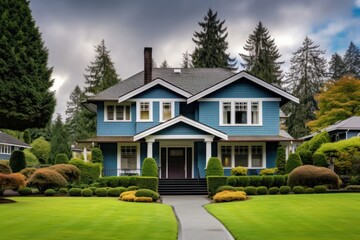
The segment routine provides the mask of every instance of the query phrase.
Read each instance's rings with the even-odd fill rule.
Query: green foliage
[[[269,188],[273,186],[274,178],[273,176],[265,176],[267,175],[261,177],[261,186],[267,186],[265,187]]]
[[[280,194],[287,194],[291,192],[291,188],[288,186],[281,186],[280,189]]]
[[[103,163],[103,159],[104,161],[102,151],[100,148],[96,147],[94,148],[93,148],[91,152],[92,156],[92,160],[90,160],[94,163]]]
[[[304,187],[300,186],[294,186],[292,190],[295,194],[303,194],[304,192]]]
[[[279,187],[271,187],[269,190],[269,194],[274,195],[279,193]]]
[[[1,164],[5,164],[5,165],[9,166],[9,160],[1,160],[0,158],[0,162]]]
[[[69,190],[66,188],[60,188],[58,191],[59,194],[64,195],[68,194]]]
[[[86,183],[87,184],[91,183],[95,181],[99,178],[101,170],[101,165],[97,163],[84,162],[84,161],[77,159],[71,159],[69,163],[75,166],[79,169],[81,173],[81,177],[80,178],[82,183]]]
[[[20,172],[21,174],[25,176],[26,179],[29,179],[32,175],[37,169],[35,168],[24,168],[26,169],[22,169]]]
[[[54,164],[67,164],[69,163],[69,159],[67,155],[63,153],[60,153],[56,155]]]
[[[30,167],[39,166],[40,163],[36,156],[32,153],[30,149],[27,149],[23,150],[23,151],[25,155],[25,159],[27,167]]]
[[[25,130],[23,136],[24,142],[28,144],[31,144],[31,138],[29,130]]]
[[[223,186],[227,184],[227,177],[221,176],[208,176],[206,177],[207,181],[207,185],[208,191],[210,196],[212,196],[216,194],[216,191],[218,187]]]
[[[58,188],[65,187],[69,184],[68,183],[64,177],[59,173],[54,170],[43,168],[44,169],[39,169],[37,170],[33,173],[28,181],[27,185],[30,187],[34,187],[38,188],[39,192],[43,193],[45,190],[50,188],[54,189]]]
[[[276,168],[278,169],[278,173],[280,174],[284,174],[285,172],[286,156],[286,151],[285,147],[281,146],[280,145],[277,149],[276,160]]]
[[[32,192],[31,188],[27,187],[23,187],[18,189],[18,193],[22,196],[32,195],[30,194],[32,194]]]
[[[137,180],[137,186],[141,189],[149,189],[153,191],[158,192],[159,179],[156,177],[138,177]]]
[[[360,149],[360,138],[354,137],[346,140],[342,140],[337,142],[331,143],[326,143],[321,146],[316,152],[317,153],[322,153],[326,155],[327,156],[331,156],[337,153],[341,152],[345,152],[355,148]]]
[[[1,81],[0,92],[0,128],[19,130],[35,127],[44,127],[51,119],[56,104],[55,99],[54,92],[49,89],[53,86],[52,73],[52,68],[48,66],[48,51],[45,46],[38,28],[35,24],[29,5],[29,1],[20,1],[2,0],[0,3],[0,31],[1,35],[0,42],[0,77]]]
[[[259,174],[259,175],[263,176],[264,175],[274,175],[277,171],[279,169],[275,168],[269,168],[265,169],[262,169]]]
[[[308,144],[309,150],[313,155],[324,143],[329,143],[330,141],[330,135],[325,131],[322,132],[316,135],[309,141],[309,146]]]
[[[55,190],[53,189],[47,189],[47,191],[46,189],[44,193],[45,195],[46,196],[54,196],[55,194]]]
[[[91,197],[93,195],[93,191],[89,188],[84,188],[86,189],[82,189],[81,195],[84,197]]]
[[[36,156],[40,163],[44,164],[48,163],[48,162],[50,155],[50,143],[47,141],[46,141],[44,137],[39,137],[32,142],[31,147],[32,147],[30,151]]]
[[[224,185],[225,186],[221,186],[216,189],[216,193],[218,193],[226,190],[231,191],[236,191],[236,188],[232,186]]]
[[[324,167],[328,167],[328,163],[326,157],[326,155],[325,154],[317,153],[313,155],[313,165],[315,166]]]
[[[318,186],[314,186],[314,189],[315,193],[325,193],[327,190],[327,186],[323,185],[316,185]]]
[[[80,171],[76,166],[69,164],[58,164],[48,167],[48,169],[54,170],[62,175],[69,183],[74,182],[76,182],[80,180]]]
[[[82,189],[80,188],[71,188],[68,193],[69,193],[70,196],[81,196],[82,194]]]
[[[51,163],[55,163],[56,157],[59,154],[65,154],[68,158],[72,158],[71,146],[69,138],[66,130],[61,118],[62,117],[59,113],[54,123],[52,124],[51,129],[51,142],[50,155],[50,159]]]
[[[158,167],[156,162],[155,159],[151,158],[145,158],[142,164],[142,176],[153,177],[158,177]]]
[[[259,195],[264,195],[268,194],[268,188],[265,186],[260,186],[256,188],[256,193]]]
[[[216,157],[211,157],[208,162],[206,170],[206,176],[224,176],[224,170],[220,160]]]
[[[249,180],[250,180],[249,182],[249,186],[253,186],[256,187],[261,185],[261,176],[249,176]]]
[[[139,189],[139,187],[137,186],[133,186],[135,185],[127,187],[127,191],[131,191]]]
[[[312,156],[312,152],[309,150],[303,150],[301,151],[297,151],[297,152],[299,155],[304,166],[305,165],[312,165],[313,163]]]
[[[227,179],[227,185],[235,187],[239,185],[238,184],[237,177],[235,176],[229,176]]]
[[[235,187],[236,191],[244,191],[244,187]]]
[[[257,191],[256,187],[252,186],[248,186],[244,188],[245,193],[248,195],[256,195]]]
[[[96,188],[95,195],[97,195],[99,197],[106,197],[107,195],[107,189],[105,188],[98,188],[97,190]]]
[[[280,187],[284,185],[285,185],[286,181],[285,182],[285,177],[282,175],[274,175],[273,180],[274,178],[273,185],[273,186]]]
[[[338,188],[340,184],[340,180],[338,176],[331,170],[327,168],[322,167],[318,167],[310,165],[305,165],[295,169],[289,174],[288,181],[288,185],[292,187],[297,185],[302,186],[313,187],[317,185],[321,185],[324,184],[332,186],[334,188]]]
[[[285,171],[286,173],[290,173],[296,168],[302,165],[302,163],[299,154],[293,153],[291,154],[289,154],[289,156],[285,166]]]
[[[119,197],[120,195],[123,191],[120,191],[122,190],[118,187],[116,188],[112,188],[108,189],[108,196],[115,197]]]
[[[231,170],[231,175],[236,176],[246,176],[247,174],[247,168],[239,166],[237,167],[236,167],[232,169]]]
[[[20,150],[14,150],[12,153],[10,158],[9,161],[10,168],[12,169],[12,172],[19,172],[23,169],[26,168],[25,154]]]
[[[228,176],[227,185],[228,185],[236,187],[238,186],[245,187],[249,185],[250,179],[248,176],[230,176],[229,178]]]
[[[304,191],[305,194],[311,194],[315,193],[315,192],[314,188],[305,188]]]
[[[150,197],[154,200],[152,201],[157,201],[160,197],[160,195],[155,191],[154,191],[147,189],[140,189],[142,188],[138,189],[135,193],[135,196],[138,197]]]
[[[360,191],[360,185],[347,185],[345,189],[349,191],[353,191],[358,192]]]
[[[12,171],[9,165],[1,163],[0,164],[0,173],[8,174],[13,172]]]
[[[0,173],[0,195],[2,195],[5,190],[10,189],[16,190],[25,186],[25,178],[22,174],[18,173],[14,173],[6,174]]]

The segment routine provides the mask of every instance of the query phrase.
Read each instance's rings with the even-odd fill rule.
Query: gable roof
[[[181,115],[162,123],[144,131],[139,133],[134,136],[134,141],[140,140],[140,139],[148,136],[152,134],[167,128],[176,124],[182,122],[191,126],[197,128],[210,134],[226,140],[228,139],[228,136],[224,133],[208,126],[188,118]]]
[[[7,134],[0,131],[0,144],[16,146],[26,148],[31,148],[31,146],[30,145],[19,140]]]

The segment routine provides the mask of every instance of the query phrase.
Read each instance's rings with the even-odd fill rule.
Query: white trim
[[[152,128],[149,129],[135,135],[134,137],[134,141],[136,141],[140,139],[148,136],[154,133],[164,129],[180,122],[186,123],[187,124],[191,126],[202,130],[220,138],[227,140],[228,136],[224,133],[207,126],[193,120],[185,117],[183,116],[179,116],[177,117],[169,120]]]
[[[173,91],[187,98],[188,98],[193,95],[167,82],[160,78],[157,78],[152,81],[124,95],[119,97],[118,100],[119,103],[124,101],[145,91],[157,85],[160,85]]]
[[[128,99],[128,102],[146,101],[167,101],[171,102],[169,101],[178,102],[184,102],[188,101],[184,98],[161,98],[157,97],[156,99],[152,98],[134,98]]]
[[[256,101],[263,101],[261,102],[268,101],[281,101],[281,98],[203,98],[198,100],[200,102],[209,102],[226,101],[246,101],[250,100],[255,102]]]
[[[188,104],[200,99],[207,95],[232,83],[242,78],[243,77],[257,84],[286,98],[296,103],[299,103],[299,99],[292,95],[268,83],[256,77],[255,77],[244,71],[241,72],[215,85],[199,93],[188,98],[187,102]]]
[[[120,103],[114,102],[104,102],[104,122],[131,122],[132,120],[131,107],[131,103],[129,102],[125,102],[118,104]],[[129,106],[130,108],[130,114],[129,112],[130,119],[128,120],[116,120],[116,106]],[[110,106],[114,106],[114,120],[108,120],[107,107]]]
[[[144,100],[136,102],[136,122],[153,122],[153,101],[149,101]],[[144,120],[140,119],[140,107],[141,103],[149,103],[149,118],[148,120]]]
[[[121,147],[124,146],[136,146],[136,153],[137,151],[136,157],[136,161],[137,161],[136,165],[136,169],[140,169],[140,143],[118,143],[117,146],[117,169],[120,170],[122,170],[121,165]],[[117,171],[117,176],[121,175],[120,174],[120,173],[121,172]],[[139,174],[140,176],[140,172],[136,172]]]
[[[219,101],[219,126],[249,126],[253,127],[259,126],[263,126],[263,106],[262,101],[254,100],[251,98],[244,98],[240,99],[236,99]],[[240,124],[235,123],[235,103],[238,102],[246,102],[247,104],[247,122],[246,124],[238,123]],[[231,106],[231,122],[232,123],[228,124],[223,123],[223,106],[224,102],[230,102]],[[259,105],[258,104],[259,118],[259,123],[255,124],[251,124],[252,119],[251,118],[251,103],[255,103],[256,101]]]
[[[212,135],[153,135],[145,137],[145,139],[148,143],[148,141],[163,140],[175,140],[178,142],[179,139],[184,140],[189,140],[202,139],[205,141],[213,141],[214,136]]]
[[[170,101],[165,99],[159,101],[159,120],[160,122],[164,122],[173,118],[174,118],[175,114],[175,103],[174,101]],[[163,103],[170,103],[171,110],[171,114],[170,119],[164,120],[163,117]]]
[[[29,148],[27,149],[33,148],[31,146],[27,146],[15,144],[12,144],[4,142],[0,142],[0,144],[5,145],[17,147],[22,148]]]

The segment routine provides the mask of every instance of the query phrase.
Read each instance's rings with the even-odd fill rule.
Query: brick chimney
[[[152,48],[150,47],[145,47],[144,50],[144,84],[146,84],[152,81]]]

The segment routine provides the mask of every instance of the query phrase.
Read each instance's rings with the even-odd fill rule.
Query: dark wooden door
[[[186,159],[185,152],[185,148],[168,148],[168,178],[176,179],[180,179],[185,178],[185,157]]]

